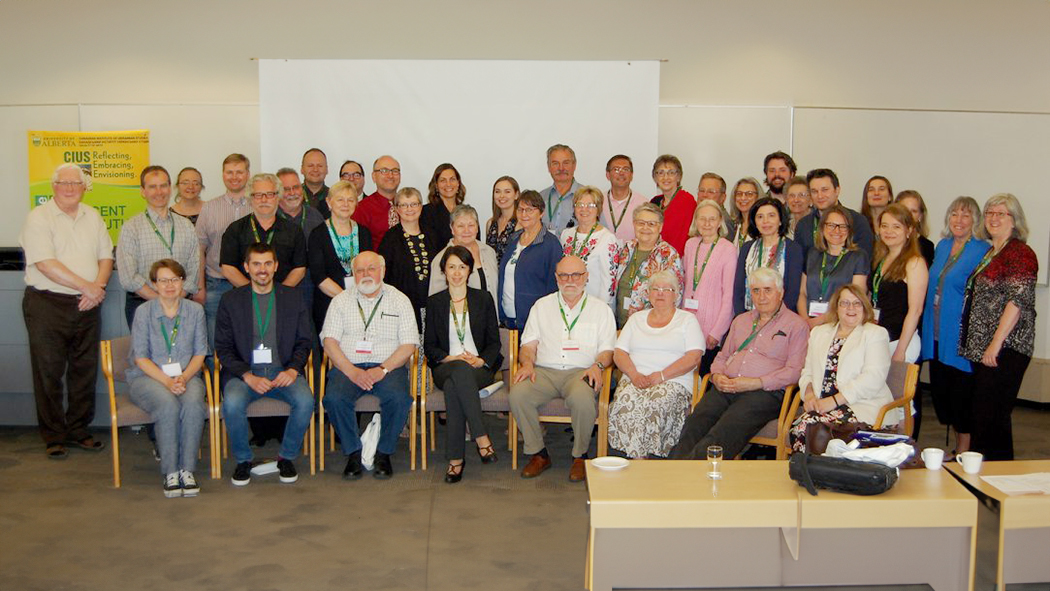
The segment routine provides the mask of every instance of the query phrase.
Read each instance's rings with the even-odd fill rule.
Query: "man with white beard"
[[[390,478],[392,474],[391,457],[396,450],[399,435],[407,419],[412,400],[409,394],[409,372],[406,364],[419,344],[419,335],[412,305],[408,297],[394,287],[384,284],[385,259],[375,252],[365,251],[356,256],[352,262],[354,285],[332,299],[320,337],[325,351],[333,366],[329,376],[323,403],[339,435],[343,452],[349,458],[342,476],[348,480],[356,480],[362,476],[361,449],[355,407],[356,400],[365,393],[379,397],[381,414],[381,429],[375,457],[373,476],[377,478]]]

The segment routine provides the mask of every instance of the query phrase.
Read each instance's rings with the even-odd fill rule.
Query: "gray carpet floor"
[[[560,425],[549,425],[547,438],[555,466],[535,480],[523,480],[510,468],[509,453],[499,447],[500,463],[482,466],[475,455],[469,455],[463,482],[445,485],[442,435],[427,471],[409,469],[406,439],[395,458],[393,479],[345,482],[340,478],[344,460],[339,452],[327,454],[327,471],[310,476],[306,461],[299,459],[300,481],[291,485],[280,484],[275,476],[257,477],[244,489],[229,484],[232,458],[224,463],[224,480],[209,480],[206,458],[196,471],[203,490],[195,499],[165,499],[147,435],[121,430],[122,488],[113,489],[110,453],[71,452],[67,461],[46,460],[38,434],[31,428],[0,427],[0,591],[65,591],[125,589],[264,590],[391,589],[475,590],[582,590],[588,516],[585,485],[568,482],[570,439]],[[1014,415],[1019,458],[1050,458],[1050,412],[1019,408]],[[994,571],[984,551],[978,562],[977,591],[989,590]],[[922,445],[943,444],[944,430],[923,427]],[[506,424],[491,418],[490,432],[499,443]],[[1019,585],[1008,591],[1046,591],[1050,585]],[[273,440],[256,455],[271,458],[278,450]],[[108,430],[95,435],[108,443]]]

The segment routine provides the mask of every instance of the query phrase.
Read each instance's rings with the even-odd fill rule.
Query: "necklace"
[[[413,260],[414,269],[420,282],[425,281],[429,278],[429,273],[430,261],[424,238],[425,234],[422,232],[414,236],[404,231],[404,238],[410,254]]]

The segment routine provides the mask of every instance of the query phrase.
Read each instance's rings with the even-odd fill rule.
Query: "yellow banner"
[[[106,223],[111,237],[115,245],[124,221],[143,211],[146,205],[139,189],[139,174],[149,163],[149,130],[84,132],[28,131],[28,165],[31,208],[46,202],[52,196],[51,177],[57,166],[66,163],[76,163],[92,177],[92,190],[84,194],[83,202],[96,208]]]

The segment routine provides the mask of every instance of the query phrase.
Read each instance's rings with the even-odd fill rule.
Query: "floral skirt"
[[[609,445],[633,458],[645,457],[651,454],[665,458],[679,439],[693,394],[680,384],[673,382],[667,382],[644,389],[636,388],[625,375],[619,382],[609,413]]]
[[[848,405],[841,405],[826,413],[822,414],[809,411],[805,412],[794,421],[789,434],[792,453],[806,451],[806,431],[808,425],[820,423],[831,425],[836,424],[860,423]]]

